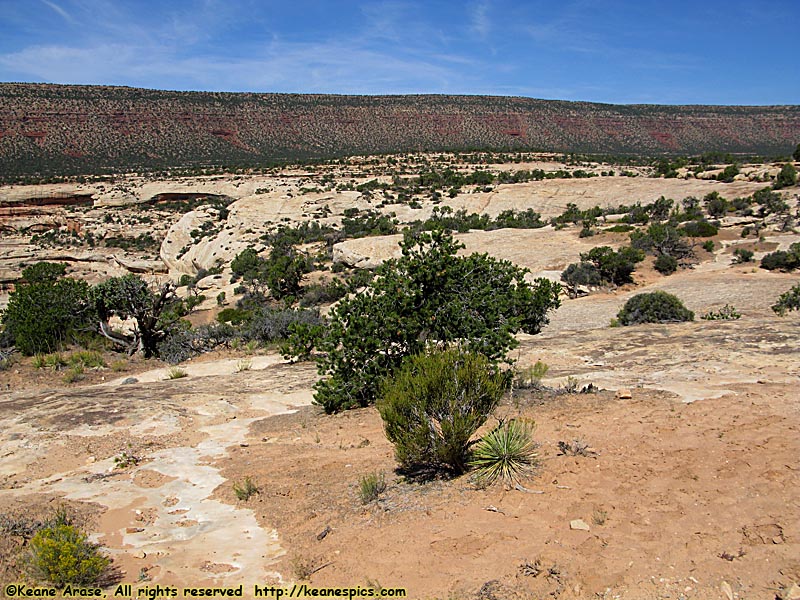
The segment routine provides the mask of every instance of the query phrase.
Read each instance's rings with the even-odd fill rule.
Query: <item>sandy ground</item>
[[[164,368],[133,373],[135,384],[113,380],[61,390],[14,391],[0,400],[3,451],[0,513],[24,505],[45,510],[63,498],[93,515],[91,530],[115,560],[125,581],[147,580],[164,585],[288,584],[306,576],[313,585],[406,587],[413,598],[595,598],[724,598],[725,583],[736,598],[772,598],[781,587],[800,579],[800,501],[797,497],[800,413],[796,390],[800,369],[796,319],[779,319],[757,307],[738,321],[570,330],[554,323],[544,334],[523,338],[518,354],[521,365],[543,360],[552,367],[543,383],[555,389],[570,376],[605,389],[632,388],[632,400],[618,400],[613,393],[559,395],[519,390],[505,404],[500,415],[523,415],[537,420],[542,464],[537,475],[523,484],[528,491],[476,488],[468,477],[422,484],[407,482],[394,473],[393,453],[373,408],[329,417],[309,405],[315,372],[312,364],[286,365],[274,356],[189,362],[187,378],[164,381]],[[383,471],[390,486],[380,500],[363,507],[356,492],[360,476]],[[594,450],[587,456],[559,456],[556,442],[581,439]],[[246,502],[237,500],[232,486],[249,476],[261,491]],[[140,457],[140,463],[117,470],[113,462],[124,451]],[[589,532],[569,529],[576,518],[590,525]],[[240,360],[250,361],[250,370],[236,371]],[[565,303],[567,313],[580,306],[581,300]]]

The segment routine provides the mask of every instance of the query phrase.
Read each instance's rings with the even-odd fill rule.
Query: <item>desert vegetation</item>
[[[700,153],[712,148],[728,148],[733,152],[788,156],[800,134],[796,107],[619,106],[481,96],[345,96],[169,92],[143,89],[21,84],[3,84],[0,90],[0,129],[3,133],[2,171],[6,178],[104,174],[117,169],[159,169],[192,165],[260,166],[266,163],[359,154],[376,154],[420,149],[525,149],[621,154]],[[667,165],[662,171],[669,176],[675,169]],[[766,133],[777,129],[777,138]]]

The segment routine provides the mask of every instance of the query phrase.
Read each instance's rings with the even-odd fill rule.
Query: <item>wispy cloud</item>
[[[75,19],[63,8],[54,2],[47,0],[41,0],[41,2],[50,8],[58,14],[65,20],[69,23],[74,25],[78,23],[76,19]]]
[[[489,35],[491,28],[491,21],[489,14],[490,4],[488,0],[481,0],[474,3],[469,7],[470,29],[482,39],[486,39]]]
[[[258,55],[243,60],[214,55],[182,57],[158,45],[146,46],[111,44],[82,48],[50,45],[31,47],[15,53],[0,55],[0,68],[42,81],[74,83],[156,86],[168,89],[201,89],[223,91],[273,91],[323,93],[424,93],[433,90],[455,93],[467,92],[475,82],[463,77],[460,69],[444,58],[401,57],[339,42],[297,43],[273,41]]]

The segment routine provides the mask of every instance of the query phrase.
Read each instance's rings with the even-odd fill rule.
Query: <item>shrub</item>
[[[741,248],[736,248],[733,253],[734,258],[733,261],[734,264],[739,264],[751,262],[753,261],[754,254],[753,251]]]
[[[537,456],[537,444],[532,440],[532,435],[535,424],[514,418],[506,422],[501,421],[493,430],[481,438],[479,442],[475,445],[469,465],[476,469],[476,479],[480,484],[490,485],[499,479],[507,483],[513,483],[532,471],[538,463]]]
[[[547,321],[547,312],[558,307],[560,285],[541,278],[530,284],[524,279],[526,271],[508,262],[477,254],[461,257],[455,254],[462,246],[448,233],[440,231],[407,234],[402,244],[403,258],[385,262],[365,291],[342,300],[331,312],[329,325],[318,345],[318,371],[327,376],[316,384],[315,402],[330,412],[374,403],[382,380],[398,367],[405,357],[422,352],[432,342],[461,342],[468,350],[481,353],[496,362],[517,343],[513,335],[519,331],[535,335]]]
[[[289,334],[285,341],[280,348],[281,355],[288,360],[309,360],[314,349],[318,345],[325,335],[325,324],[315,324],[296,322],[290,324],[288,328]]]
[[[787,162],[781,169],[772,188],[776,190],[795,185],[797,182],[797,172],[793,164]]]
[[[322,320],[317,309],[275,309],[263,307],[254,311],[249,320],[241,327],[241,337],[247,341],[257,341],[263,344],[286,339],[291,335],[293,326],[302,325],[312,327],[322,325]]]
[[[615,285],[624,285],[633,281],[631,275],[635,268],[636,263],[641,262],[644,258],[644,253],[640,250],[629,247],[624,247],[616,251],[607,246],[600,246],[580,255],[581,261],[593,264],[598,271],[603,282]]]
[[[674,273],[678,267],[678,261],[673,257],[669,255],[660,255],[655,259],[654,267],[658,272],[664,275],[668,275]]]
[[[634,226],[627,224],[618,224],[607,228],[603,230],[607,232],[620,233],[624,233],[632,231],[634,228]]]
[[[726,214],[729,206],[728,201],[717,192],[710,192],[704,199],[708,213],[711,217],[720,217]]]
[[[51,525],[39,530],[30,540],[27,561],[32,575],[35,579],[47,582],[58,588],[70,584],[88,586],[96,583],[107,570],[111,561],[99,553],[97,546],[88,542],[87,536],[73,525],[62,523]]]
[[[561,275],[561,279],[567,286],[567,291],[570,297],[576,297],[580,286],[622,285],[633,282],[631,275],[636,264],[644,259],[644,252],[630,247],[624,247],[617,251],[607,246],[600,246],[580,255],[581,262],[569,265]]]
[[[739,174],[739,170],[737,164],[732,164],[725,167],[723,171],[717,175],[716,179],[721,182],[730,183],[734,181],[735,176]]]
[[[771,307],[773,311],[783,317],[787,312],[795,310],[800,310],[800,284],[797,284],[788,291],[781,295],[775,305]]]
[[[13,357],[11,352],[5,352],[0,349],[0,371],[4,371],[9,369],[13,363]]]
[[[691,237],[695,237],[706,238],[715,236],[718,232],[718,228],[714,225],[704,220],[698,220],[696,221],[691,221],[683,225],[679,230],[684,235]]]
[[[632,325],[642,323],[656,323],[690,321],[694,319],[694,313],[685,308],[682,302],[675,296],[662,291],[638,294],[629,299],[616,316],[622,325]]]
[[[657,255],[667,254],[679,260],[691,257],[693,254],[692,249],[676,228],[667,224],[655,223],[650,225],[645,232],[635,231],[630,233],[631,247]]]
[[[271,237],[272,248],[267,258],[260,257],[254,248],[249,248],[243,251],[232,260],[231,267],[235,277],[243,279],[245,291],[252,295],[261,296],[268,288],[275,299],[283,299],[296,296],[300,290],[300,282],[302,278],[309,270],[309,259],[295,249],[291,238],[281,234],[277,234]]]
[[[382,493],[386,490],[386,485],[384,473],[375,473],[373,472],[361,477],[359,481],[359,496],[362,504],[367,504],[379,498]]]
[[[789,210],[789,206],[784,200],[781,194],[768,188],[762,188],[754,193],[752,197],[754,202],[760,205],[759,216],[763,217],[772,214],[782,214]]]
[[[485,356],[453,348],[445,350],[436,350],[408,357],[393,377],[387,380],[377,404],[388,438],[395,446],[395,455],[403,470],[410,473],[427,474],[438,472],[462,473],[466,469],[470,439],[498,404],[502,395],[508,386],[508,377],[497,369]]]
[[[20,282],[14,291],[10,293],[8,306],[2,316],[2,323],[5,329],[4,334],[22,354],[27,355],[57,350],[67,343],[81,330],[88,331],[95,327],[89,300],[89,287],[86,282],[69,278],[59,278],[64,272],[63,266],[52,263],[39,263],[22,271],[25,282]]]
[[[165,361],[172,364],[177,364],[205,352],[210,351],[222,345],[227,346],[235,337],[236,331],[232,326],[226,323],[202,325],[195,329],[176,329],[161,342],[158,347],[159,356]]]
[[[800,242],[796,242],[791,244],[788,251],[778,251],[765,255],[761,261],[761,268],[768,270],[772,270],[791,271],[800,267]]]
[[[717,311],[709,311],[700,318],[704,320],[738,320],[742,315],[732,306],[727,304]]]
[[[260,493],[259,489],[249,476],[244,478],[244,482],[234,482],[233,487],[233,491],[239,501],[246,501],[254,495]]]
[[[715,243],[711,240],[707,240],[702,244],[702,248],[706,251],[710,253],[714,251],[715,247]]]
[[[732,208],[739,214],[744,215],[748,213],[752,214],[752,212],[749,208],[752,202],[752,198],[748,197],[736,197],[731,203]]]
[[[579,287],[585,286],[594,287],[602,284],[602,278],[599,270],[594,264],[587,262],[571,263],[561,274],[561,281],[565,283],[567,287],[567,293],[572,298],[577,298]]]
[[[325,285],[317,284],[313,284],[306,287],[300,302],[301,306],[306,307],[326,303],[331,303],[336,301],[347,295],[349,288],[345,283],[336,279]]]
[[[252,317],[252,311],[250,310],[239,308],[226,308],[217,313],[216,320],[220,323],[229,323],[233,325],[239,325]]]

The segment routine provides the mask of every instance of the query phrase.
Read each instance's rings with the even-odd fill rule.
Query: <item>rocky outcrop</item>
[[[226,222],[220,220],[218,210],[208,207],[200,207],[199,209],[186,213],[169,230],[161,246],[160,257],[173,277],[178,277],[182,274],[196,275],[201,269],[209,269],[229,264],[237,254],[251,245],[238,229],[226,226]]]

